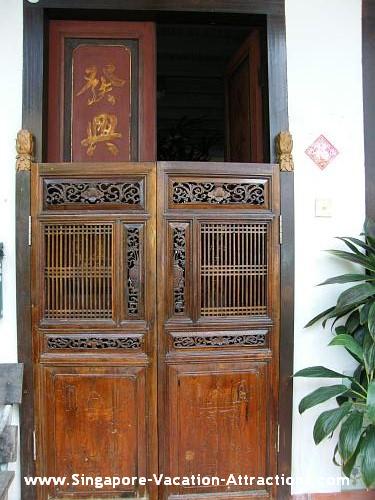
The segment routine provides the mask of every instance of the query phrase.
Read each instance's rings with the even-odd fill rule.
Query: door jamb
[[[288,118],[285,25],[285,0],[239,0],[234,4],[229,0],[202,0],[198,3],[194,0],[127,0],[92,0],[88,3],[83,0],[42,0],[34,4],[24,0],[24,56],[22,122],[23,128],[30,130],[35,138],[35,159],[42,162],[45,152],[43,134],[46,127],[45,105],[46,59],[48,49],[45,36],[48,18],[67,19],[87,13],[93,9],[99,9],[108,15],[113,10],[151,15],[157,21],[158,13],[188,12],[192,13],[259,14],[265,15],[267,22],[269,99],[270,162],[275,163],[277,159],[274,144],[275,138],[280,131],[288,130]],[[35,476],[33,440],[34,421],[33,416],[33,364],[31,338],[31,298],[30,289],[31,281],[30,248],[28,244],[30,205],[30,171],[17,171],[16,176],[16,257],[18,354],[25,367],[23,402],[20,408],[21,434],[21,476]],[[293,395],[292,382],[294,331],[294,179],[293,172],[281,172],[280,179],[281,211],[283,219],[283,244],[281,248],[281,293],[279,414],[280,434],[278,473],[291,476],[292,409]],[[22,482],[22,499],[32,500],[36,498],[35,488],[28,487]],[[291,494],[288,486],[280,486],[279,498],[288,498]]]

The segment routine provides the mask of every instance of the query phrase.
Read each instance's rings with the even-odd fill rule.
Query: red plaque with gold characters
[[[131,86],[132,60],[130,50],[124,46],[103,46],[81,45],[74,49],[72,63],[72,103],[71,124],[72,161],[84,161],[88,159],[100,161],[110,161],[114,159],[126,161],[131,160]]]
[[[47,161],[52,162],[64,161],[70,162],[153,161],[156,154],[155,135],[155,32],[153,23],[54,21],[50,22],[49,86],[48,107]]]

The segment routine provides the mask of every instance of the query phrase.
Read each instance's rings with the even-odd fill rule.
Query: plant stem
[[[363,390],[364,394],[364,395],[367,399],[367,392],[365,388],[358,382],[354,379],[351,380],[359,387]],[[367,375],[367,372],[366,373]]]
[[[352,393],[356,394],[357,395],[364,400],[366,400],[367,395],[366,397],[362,394],[352,389],[350,389]]]

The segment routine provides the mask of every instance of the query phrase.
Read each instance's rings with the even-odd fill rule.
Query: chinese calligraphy
[[[90,95],[87,101],[88,105],[90,106],[100,101],[106,96],[107,101],[113,105],[116,103],[116,97],[112,94],[113,90],[113,87],[123,87],[126,81],[117,77],[115,74],[116,67],[112,64],[103,66],[102,71],[103,74],[99,79],[97,66],[93,65],[85,69],[86,76],[84,78],[86,82],[81,89],[77,92],[76,96],[80,96],[88,92]]]
[[[118,154],[119,150],[117,146],[110,141],[122,137],[122,133],[116,132],[117,122],[117,117],[113,114],[102,113],[102,114],[96,116],[88,123],[87,132],[87,137],[81,141],[81,144],[87,148],[86,154],[92,157],[96,149],[97,144],[104,141],[111,154],[115,156]]]
[[[87,105],[92,106],[102,101],[114,106],[117,102],[114,93],[115,88],[119,88],[124,86],[127,81],[116,76],[116,68],[114,64],[106,64],[102,67],[101,74],[98,70],[98,66],[92,65],[86,68],[84,78],[85,82],[81,89],[75,94],[78,96],[87,95]],[[110,153],[115,156],[119,154],[119,148],[112,141],[121,138],[122,134],[116,131],[118,120],[117,115],[104,112],[94,116],[88,123],[87,132],[87,137],[81,140],[81,145],[87,148],[86,154],[93,157],[98,143],[104,143]]]

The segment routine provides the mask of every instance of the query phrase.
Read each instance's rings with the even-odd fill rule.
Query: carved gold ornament
[[[102,75],[98,77],[98,71],[97,66],[93,65],[85,69],[85,75],[83,79],[87,81],[75,96],[79,96],[87,92],[90,94],[87,101],[88,107],[100,101],[106,96],[107,101],[113,105],[116,103],[116,98],[112,93],[114,87],[123,87],[126,81],[117,77],[115,74],[116,67],[112,64],[107,64],[102,69]]]
[[[93,156],[98,143],[105,142],[106,145],[109,151],[115,156],[119,153],[118,147],[110,141],[117,139],[122,137],[122,133],[116,132],[117,122],[117,117],[113,114],[102,113],[102,114],[96,116],[88,123],[87,132],[87,137],[81,141],[81,144],[87,148],[86,154],[89,156]]]
[[[294,165],[292,153],[293,145],[293,141],[292,136],[289,131],[283,131],[278,134],[276,138],[276,145],[278,160],[280,167],[280,171],[294,171]]]
[[[31,171],[31,163],[33,162],[34,146],[34,139],[32,135],[28,130],[23,129],[18,132],[16,142],[16,149],[17,153],[16,160],[16,171]]]

